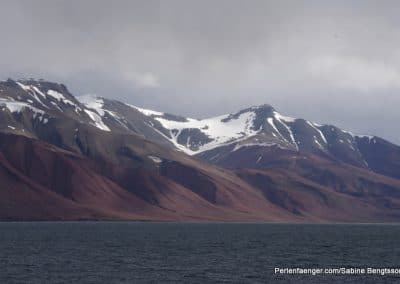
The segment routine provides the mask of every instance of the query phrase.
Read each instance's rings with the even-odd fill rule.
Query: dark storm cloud
[[[400,118],[398,111],[400,82],[400,19],[398,15],[400,2],[396,1],[148,1],[4,1],[0,0],[0,73],[0,77],[38,77],[65,82],[75,94],[92,93],[123,100],[141,106],[198,117],[231,112],[250,105],[270,103],[283,113],[303,117],[324,123],[333,123],[355,132],[377,134],[399,143],[400,139],[397,122]]]

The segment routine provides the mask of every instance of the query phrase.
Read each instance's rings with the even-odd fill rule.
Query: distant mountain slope
[[[400,217],[400,148],[378,137],[357,136],[330,125],[322,125],[281,115],[269,105],[247,108],[234,114],[199,120],[148,110],[113,100],[89,96],[75,98],[64,85],[40,80],[7,80],[0,83],[0,204],[0,220],[69,220],[92,219],[165,220],[275,221],[312,222],[334,221],[353,222],[398,221]]]

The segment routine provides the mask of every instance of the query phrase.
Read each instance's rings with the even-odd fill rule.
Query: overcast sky
[[[117,99],[148,108],[201,118],[207,116],[233,112],[251,105],[270,104],[283,114],[309,119],[322,123],[331,123],[357,133],[379,135],[400,144],[400,1],[337,1],[308,1],[200,0],[124,1],[112,0],[74,1],[40,0],[32,1],[0,0],[0,78],[34,77],[64,82],[75,95],[90,93]]]

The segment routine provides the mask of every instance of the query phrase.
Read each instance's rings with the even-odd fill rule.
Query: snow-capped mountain
[[[138,110],[160,122],[162,126],[170,132],[170,139],[172,143],[185,152],[192,155],[211,150],[218,147],[230,145],[234,146],[234,151],[242,147],[261,146],[274,146],[295,151],[304,150],[328,151],[330,146],[336,142],[342,143],[351,147],[355,142],[355,136],[350,133],[328,125],[321,125],[301,119],[297,119],[281,115],[272,107],[268,105],[249,107],[234,114],[228,114],[201,120],[189,118],[182,118],[174,119],[162,113],[151,112],[137,108]]]
[[[376,151],[382,143],[396,149],[395,146],[377,137],[356,135],[331,125],[323,125],[302,119],[294,118],[280,114],[270,105],[253,106],[234,113],[199,120],[147,109],[113,100],[90,95],[75,97],[61,84],[35,80],[8,80],[0,83],[0,102],[1,112],[0,127],[10,132],[22,133],[52,140],[61,138],[47,136],[46,128],[73,127],[78,134],[81,125],[92,126],[105,132],[116,133],[131,133],[167,147],[181,151],[189,155],[194,155],[214,164],[235,167],[241,166],[242,157],[252,152],[260,153],[246,167],[262,167],[269,166],[259,149],[317,154],[323,157],[361,167],[376,170],[376,166],[370,165],[372,157],[368,151]],[[69,124],[64,118],[69,118]]]
[[[303,152],[317,154],[324,157],[369,169],[369,163],[360,147],[360,143],[371,144],[371,148],[379,141],[383,140],[375,136],[355,135],[332,125],[323,125],[302,119],[294,118],[280,114],[270,105],[253,106],[235,113],[199,120],[141,108],[136,106],[93,96],[77,97],[85,106],[101,116],[105,125],[111,125],[113,118],[118,124],[153,141],[175,148],[189,155],[195,155],[215,164],[226,165],[225,161],[229,160],[230,166],[240,166],[240,156],[254,149],[278,149],[296,152]],[[265,164],[260,163],[262,155],[254,158],[252,167],[265,166]],[[237,155],[237,163],[231,160]]]
[[[330,125],[323,125],[282,115],[269,105],[254,106],[234,113],[200,120],[146,109],[114,100],[92,96],[74,97],[64,85],[45,81],[28,79],[0,81],[0,181],[3,186],[0,190],[0,219],[51,219],[93,219],[210,220],[288,220],[295,221],[328,220],[343,221],[400,220],[400,148],[378,137],[358,136]]]

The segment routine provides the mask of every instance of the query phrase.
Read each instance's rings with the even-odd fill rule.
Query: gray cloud
[[[172,1],[74,1],[46,0],[30,1],[0,0],[1,7],[0,24],[0,77],[36,77],[65,82],[75,94],[93,93],[126,101],[137,105],[180,114],[202,117],[235,111],[247,106],[268,103],[274,105],[281,113],[302,117],[323,123],[332,123],[358,133],[376,134],[398,143],[400,139],[397,123],[400,117],[397,109],[400,104],[400,34],[399,1],[254,1]]]

